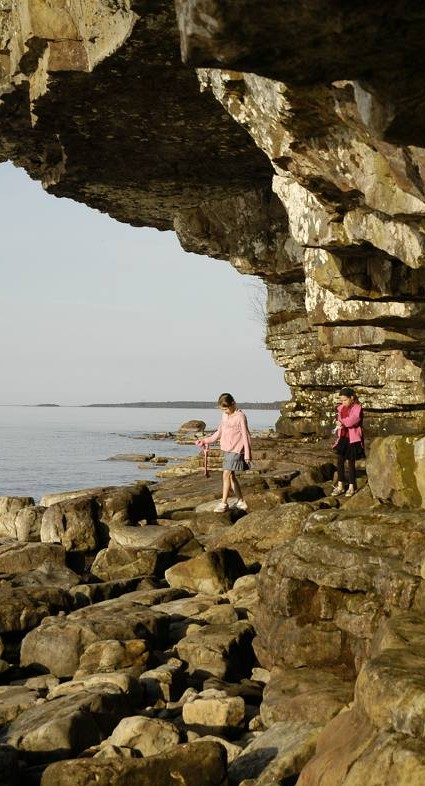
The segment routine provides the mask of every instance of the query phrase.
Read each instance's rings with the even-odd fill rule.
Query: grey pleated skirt
[[[243,454],[225,451],[223,453],[223,470],[238,471],[243,471],[249,469],[249,466],[245,460]]]

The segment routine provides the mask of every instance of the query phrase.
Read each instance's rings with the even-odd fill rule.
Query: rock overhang
[[[290,433],[326,431],[333,416],[335,393],[341,384],[355,385],[369,411],[370,431],[420,431],[424,423],[425,393],[423,379],[424,313],[425,158],[420,78],[425,11],[416,3],[343,6],[330,0],[316,4],[266,3],[259,15],[257,5],[247,0],[224,6],[212,0],[176,0],[176,14],[170,0],[143,3],[94,0],[83,7],[76,2],[47,6],[30,0],[3,8],[0,15],[1,53],[0,158],[14,160],[55,195],[76,199],[131,224],[176,230],[185,249],[228,260],[240,271],[260,276],[268,285],[267,345],[284,368],[294,397],[285,407],[279,428]]]

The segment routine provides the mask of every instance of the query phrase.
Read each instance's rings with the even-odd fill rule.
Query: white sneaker
[[[214,508],[214,512],[218,513],[222,513],[227,511],[228,510],[229,510],[227,503],[221,502]]]
[[[234,507],[239,510],[246,511],[248,507],[246,502],[242,499],[239,499],[236,503]]]

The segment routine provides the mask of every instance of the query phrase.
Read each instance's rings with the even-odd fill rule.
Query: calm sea
[[[16,495],[33,496],[37,502],[44,494],[97,486],[127,484],[137,479],[152,480],[163,467],[140,469],[135,462],[107,460],[116,454],[131,453],[154,453],[158,456],[181,457],[196,455],[199,449],[195,447],[179,445],[171,440],[132,439],[140,434],[160,432],[175,432],[181,424],[190,419],[200,419],[207,423],[207,428],[216,428],[221,414],[215,410],[97,408],[63,407],[57,408],[0,406],[0,495]],[[273,428],[280,413],[276,411],[248,410],[247,415],[251,430]]]

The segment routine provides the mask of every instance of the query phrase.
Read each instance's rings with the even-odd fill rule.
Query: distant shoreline
[[[217,401],[152,401],[150,402],[107,403],[97,403],[85,405],[75,405],[82,408],[149,408],[158,409],[165,408],[188,409],[217,409]],[[272,402],[237,402],[241,409],[271,410],[280,410],[281,405],[281,401],[276,401]],[[64,406],[57,404],[37,404],[36,407],[59,407]],[[27,407],[32,405],[23,405]]]
[[[163,402],[141,402],[113,404],[95,404],[83,405],[88,408],[105,408],[103,407],[112,408],[120,407],[123,408],[165,408],[188,409],[217,409],[217,401],[165,401]],[[281,405],[279,400],[274,402],[238,402],[238,406],[244,409],[279,410]]]

